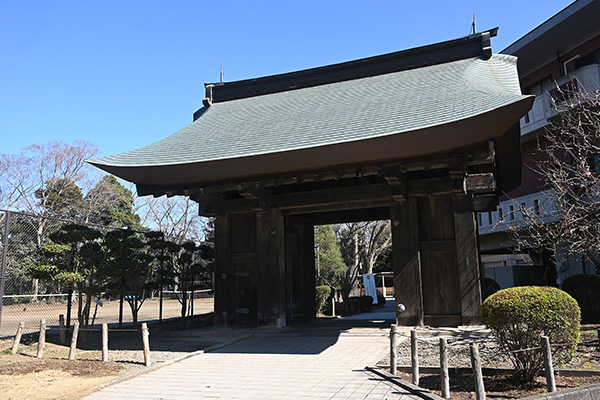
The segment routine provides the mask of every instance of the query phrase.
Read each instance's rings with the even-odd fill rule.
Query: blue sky
[[[498,52],[568,5],[570,1],[549,0],[541,1],[366,1],[304,0],[300,2],[282,1],[135,1],[28,1],[6,0],[0,6],[0,153],[15,153],[28,145],[56,140],[69,142],[80,138],[94,143],[103,155],[123,152],[155,142],[189,124],[204,95],[203,83],[218,81],[220,64],[223,63],[226,82],[308,68],[391,52],[468,35],[475,11],[478,31],[500,26],[499,35],[491,41],[494,52]]]

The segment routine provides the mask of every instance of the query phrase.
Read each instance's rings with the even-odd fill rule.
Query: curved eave
[[[286,174],[347,165],[349,159],[354,163],[374,163],[385,160],[421,157],[443,153],[447,153],[503,136],[532,106],[533,98],[526,97],[521,100],[466,119],[418,130],[368,139],[310,148],[211,161],[169,165],[139,166],[112,166],[90,161],[95,166],[133,183],[148,186],[198,187],[225,182],[239,182],[267,175]]]

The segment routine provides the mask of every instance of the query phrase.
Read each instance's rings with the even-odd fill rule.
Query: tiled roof
[[[519,87],[515,58],[507,55],[493,55],[490,59],[470,58],[436,65],[310,87],[211,104],[196,121],[161,141],[133,151],[95,159],[90,162],[99,167],[140,167],[199,163],[313,148],[406,133],[470,118],[524,100]]]

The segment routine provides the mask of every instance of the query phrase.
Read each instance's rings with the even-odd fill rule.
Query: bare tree
[[[549,187],[544,193],[545,199],[531,208],[520,207],[519,211],[523,216],[523,224],[512,229],[520,249],[548,249],[554,252],[558,243],[570,255],[585,255],[596,267],[596,272],[600,271],[600,104],[600,92],[587,93],[578,89],[570,92],[560,92],[555,98],[554,109],[559,113],[538,143],[538,151],[543,153],[545,161],[540,162],[534,169]]]
[[[382,255],[391,244],[391,233],[389,221],[370,221],[366,222],[350,223],[340,225],[337,230],[343,258],[347,268],[337,275],[337,284],[346,305],[349,303],[349,297],[351,292],[356,286],[357,278],[360,273],[372,273],[375,264],[380,255]]]
[[[361,261],[363,273],[373,273],[373,269],[378,259],[391,245],[391,239],[390,220],[386,221],[371,221],[366,223],[362,223],[361,229],[363,233],[361,236],[362,241],[361,250]]]
[[[61,217],[75,206],[74,201],[77,197],[81,197],[81,192],[76,183],[88,174],[90,166],[84,162],[98,153],[97,148],[89,142],[81,141],[75,141],[72,145],[60,142],[55,142],[44,144],[35,144],[23,149],[20,154],[6,154],[0,156],[0,188],[2,192],[0,208],[9,209],[16,209],[43,217]],[[29,219],[36,232],[35,245],[39,250],[48,234],[47,229],[49,220],[45,218]],[[34,279],[32,283],[34,298],[38,291],[38,280]]]
[[[83,141],[75,141],[72,145],[61,142],[55,142],[44,144],[35,144],[23,149],[20,154],[6,154],[0,156],[0,169],[3,173],[0,184],[3,194],[1,208],[16,208],[36,215],[45,216],[52,215],[52,205],[56,199],[56,195],[61,195],[88,174],[91,168],[85,161],[98,153],[97,149],[93,144]]]
[[[136,200],[136,211],[141,217],[141,225],[159,231],[163,232],[166,237],[171,238],[178,238],[196,241],[200,241],[204,239],[204,229],[207,223],[206,219],[198,215],[197,205],[187,197],[174,197],[170,198],[164,197],[155,198],[148,196],[139,198]]]

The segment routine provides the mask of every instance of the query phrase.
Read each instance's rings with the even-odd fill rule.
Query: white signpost
[[[373,304],[378,304],[376,288],[374,275],[372,274],[363,274],[363,282],[366,296],[371,296],[373,299]]]

